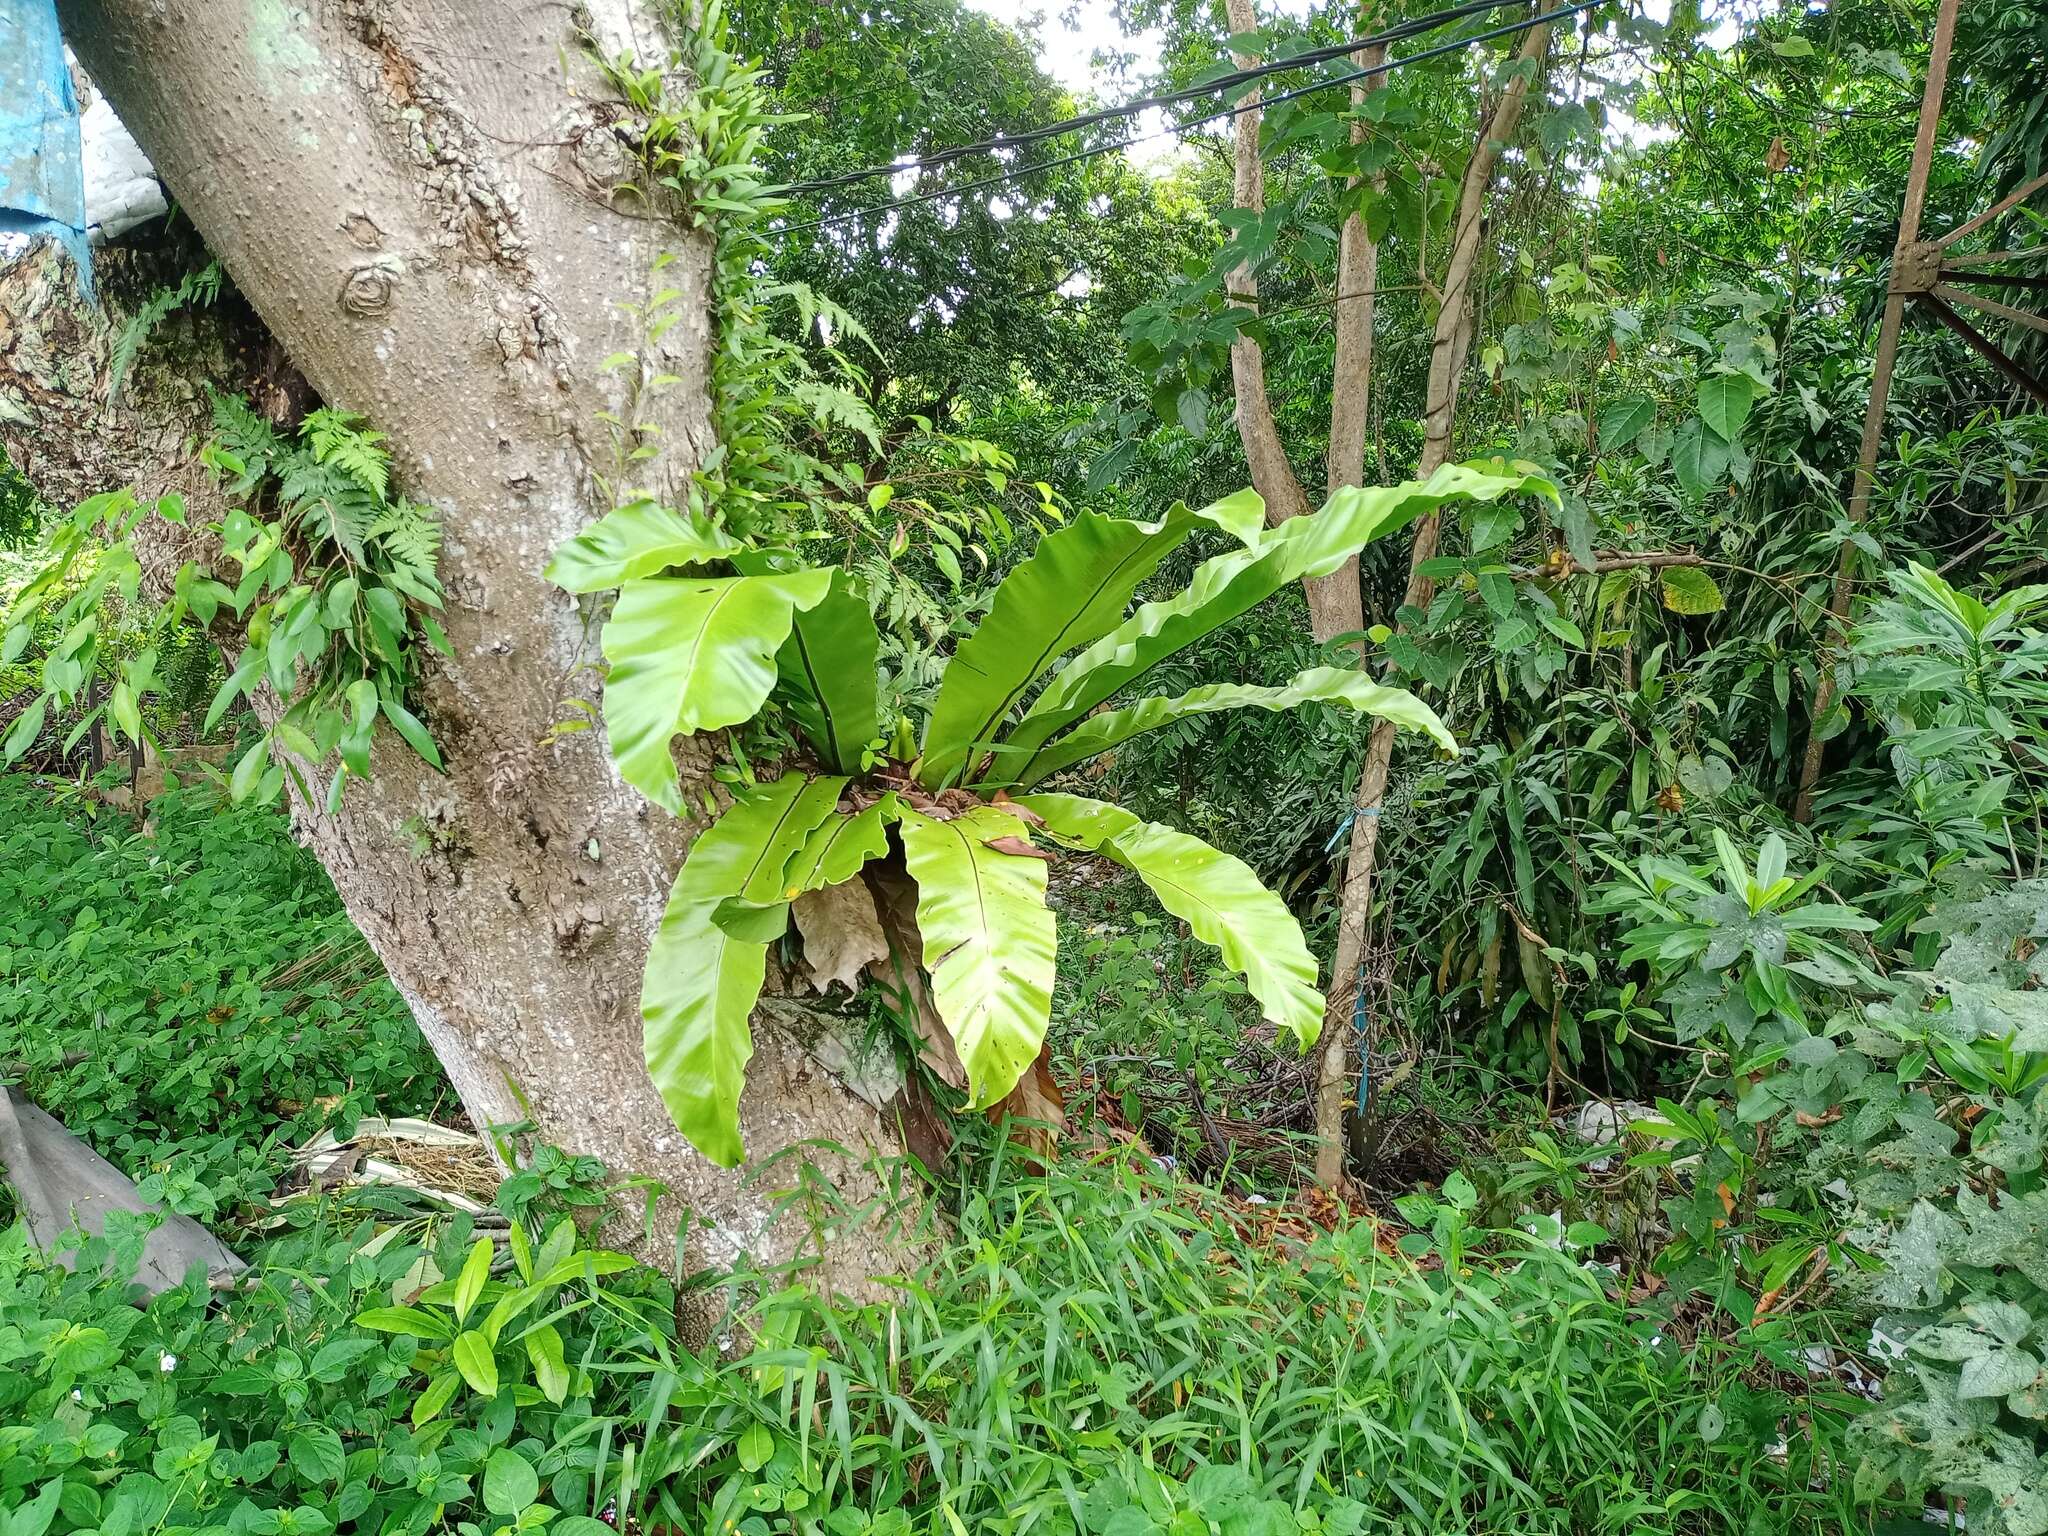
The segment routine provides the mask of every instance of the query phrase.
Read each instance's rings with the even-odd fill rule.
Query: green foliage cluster
[[[739,1161],[738,1102],[751,1045],[747,1019],[763,985],[767,947],[787,929],[793,900],[852,881],[870,861],[892,859],[891,830],[915,896],[921,954],[901,958],[930,972],[932,1001],[964,1067],[972,1107],[999,1103],[1039,1054],[1051,1011],[1057,936],[1033,829],[1131,868],[1241,975],[1269,1018],[1305,1046],[1322,1026],[1315,967],[1292,916],[1240,860],[1099,800],[1022,791],[1186,716],[1250,707],[1280,712],[1309,701],[1333,702],[1419,730],[1453,752],[1457,744],[1420,700],[1351,669],[1312,668],[1278,688],[1223,684],[1097,710],[1181,650],[1298,580],[1332,571],[1366,544],[1450,503],[1486,502],[1549,485],[1515,469],[1447,466],[1426,482],[1339,492],[1322,511],[1268,529],[1250,492],[1192,513],[1183,503],[1149,525],[1087,513],[1047,537],[994,591],[987,616],[951,657],[920,737],[912,717],[882,718],[877,697],[878,633],[861,585],[843,570],[803,567],[784,552],[748,548],[714,523],[639,501],[613,511],[558,551],[548,574],[571,592],[620,589],[603,631],[606,735],[621,776],[670,812],[683,810],[670,744],[675,735],[745,724],[780,690],[821,776],[791,772],[739,801],[701,837],[678,877],[647,965],[642,1000],[648,1067],[679,1127],[715,1161]],[[1202,563],[1183,592],[1127,610],[1138,587],[1203,523],[1228,533],[1241,546]]]
[[[143,517],[184,525],[186,504],[175,492],[146,507],[127,489],[87,498],[50,532],[48,561],[14,595],[0,643],[0,662],[15,663],[43,636],[39,687],[0,742],[0,761],[15,761],[37,740],[52,709],[77,713],[65,751],[103,715],[114,737],[139,745],[152,734],[143,706],[163,689],[158,663],[219,623],[235,620],[237,663],[217,687],[201,728],[209,733],[237,698],[252,700],[267,683],[288,707],[236,763],[228,780],[233,799],[274,800],[290,772],[307,802],[337,808],[350,777],[368,777],[373,733],[381,716],[419,756],[439,768],[439,749],[406,703],[422,642],[446,653],[449,644],[437,621],[439,529],[431,511],[393,492],[384,436],[343,411],[316,408],[288,439],[240,398],[216,394],[212,405],[216,432],[200,453],[235,503],[209,531],[240,574],[231,587],[189,561],[178,571],[169,603],[138,607],[142,569],[129,540]],[[323,792],[305,781],[299,763],[317,772],[339,757]],[[117,628],[121,614],[147,614],[137,638]],[[93,696],[104,672],[110,680],[103,698]]]
[[[465,1217],[391,1225],[366,1211],[302,1200],[250,1285],[214,1304],[199,1277],[138,1310],[104,1271],[132,1261],[140,1230],[125,1221],[79,1250],[77,1273],[43,1261],[15,1231],[0,1237],[1,1513],[12,1533],[158,1528],[212,1533],[464,1529],[592,1536],[634,1525],[799,1536],[897,1536],[964,1529],[1139,1536],[1152,1532],[1839,1531],[1850,1512],[1814,1480],[1839,1456],[1841,1400],[1745,1380],[1714,1351],[1687,1352],[1628,1320],[1574,1255],[1524,1235],[1479,1233],[1452,1195],[1411,1246],[1436,1268],[1380,1251],[1371,1225],[1349,1225],[1283,1251],[1218,1200],[1114,1159],[1031,1176],[1000,1168],[962,1192],[960,1244],[892,1302],[843,1307],[767,1276],[735,1276],[710,1340],[677,1339],[677,1294],[652,1271],[624,1265],[546,1207],[504,1199],[505,1241]],[[1765,1345],[1793,1365],[1797,1336]]]
[[[0,774],[0,1064],[27,1092],[138,1182],[145,1197],[202,1219],[223,1220],[268,1198],[287,1169],[289,1150],[326,1125],[347,1129],[363,1112],[429,1112],[446,1100],[446,1085],[404,1005],[344,915],[325,876],[269,812],[224,808],[206,787],[171,790],[149,804],[148,824],[77,795],[54,800],[46,782]]]

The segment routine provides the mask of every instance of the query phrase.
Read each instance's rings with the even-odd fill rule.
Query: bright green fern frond
[[[244,495],[294,456],[291,448],[278,434],[271,424],[241,396],[210,391],[215,432],[214,447],[218,452],[233,457],[243,468],[228,487],[231,494]]]
[[[359,415],[323,407],[308,414],[301,427],[302,439],[309,445],[316,461],[344,471],[381,503],[387,497],[389,477],[389,453],[380,445],[386,440],[383,433],[363,426]]]

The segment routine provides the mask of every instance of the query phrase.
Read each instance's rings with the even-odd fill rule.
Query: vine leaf
[[[1069,794],[1044,793],[1018,797],[1018,802],[1042,817],[1051,834],[1073,845],[1098,852],[1137,873],[1169,912],[1187,922],[1196,937],[1218,949],[1225,963],[1242,976],[1268,1021],[1290,1032],[1305,1050],[1321,1030],[1325,1004],[1317,985],[1317,968],[1296,921],[1279,897],[1262,884],[1249,866],[1192,836],[1143,820],[1115,805]]]
[[[676,735],[743,723],[759,711],[776,682],[775,655],[791,632],[795,611],[815,607],[830,589],[831,573],[824,569],[783,574],[702,579],[663,577],[626,581],[602,635],[608,667],[603,715],[613,757],[622,777],[662,807],[680,816],[683,804],[669,744]]]
[[[905,863],[917,887],[916,920],[933,1001],[967,1072],[971,1108],[984,1109],[1006,1096],[1037,1057],[1049,1022],[1055,965],[1056,923],[1045,902],[1047,864],[991,850],[989,840],[1016,834],[1018,819],[987,806],[943,821],[906,808],[901,825]]]

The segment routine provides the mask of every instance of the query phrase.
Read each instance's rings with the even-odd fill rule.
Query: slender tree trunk
[[[539,574],[551,550],[610,505],[603,483],[627,478],[601,411],[639,426],[655,457],[632,464],[629,482],[679,504],[711,440],[708,403],[710,240],[615,192],[632,177],[636,121],[592,64],[591,49],[664,69],[671,55],[653,6],[607,0],[584,7],[509,8],[476,0],[332,0],[313,8],[182,0],[62,0],[66,37],[267,328],[319,395],[389,432],[399,484],[442,516],[451,658],[426,669],[421,709],[449,764],[444,777],[380,735],[374,774],[333,818],[298,804],[293,819],[392,975],[477,1126],[532,1120],[543,1138],[664,1183],[689,1225],[649,1247],[679,1268],[794,1257],[810,1239],[765,1180],[716,1169],[694,1153],[667,1118],[641,1062],[638,992],[644,958],[690,833],[616,779],[597,731],[553,737],[567,699],[595,697],[594,640],[585,614]],[[8,279],[35,291],[0,339],[0,432],[24,469],[57,497],[120,483],[205,489],[192,461],[205,407],[196,378],[161,380],[115,408],[105,400],[107,322],[53,291],[42,259]],[[856,1206],[878,1189],[859,1159],[894,1144],[879,1115],[821,1068],[797,1010],[761,1013],[741,1123],[754,1162],[804,1141],[837,1143],[850,1155],[804,1154]],[[894,1266],[905,1250],[842,1230],[828,1255],[827,1279],[851,1283]],[[668,288],[679,320],[656,339],[631,309]],[[708,742],[680,746],[691,804],[710,787]],[[622,351],[681,382],[657,391],[602,363]],[[183,554],[159,551],[159,576]]]
[[[1357,792],[1339,914],[1339,929],[1322,1044],[1316,1106],[1318,1182],[1331,1187],[1342,1178],[1346,1148],[1344,1129],[1353,1073],[1352,1054],[1370,1045],[1352,1025],[1358,1004],[1375,860],[1395,734],[1392,723],[1378,720],[1372,730]],[[1449,461],[1459,382],[1470,341],[1469,303],[1485,219],[1486,198],[1501,147],[1514,135],[1530,86],[1532,73],[1520,67],[1492,112],[1484,115],[1462,184],[1433,340],[1425,406],[1425,439],[1417,474],[1425,477]],[[1404,607],[1426,609],[1435,586],[1422,568],[1436,553],[1440,519],[1434,512],[1416,522]],[[1531,28],[1517,57],[1517,67],[1540,61],[1548,46],[1550,27]]]
[[[1265,500],[1268,521],[1275,524],[1313,510],[1279,435],[1268,393],[1262,347],[1254,336],[1240,332],[1230,348],[1238,427],[1255,488]],[[1329,576],[1305,582],[1312,631],[1318,642],[1362,628],[1357,565],[1355,559]],[[1255,90],[1244,99],[1249,108],[1235,118],[1233,203],[1236,208],[1257,213],[1265,210],[1264,169],[1260,151],[1262,113],[1257,107],[1259,93]],[[1240,266],[1228,275],[1225,288],[1232,301],[1256,312],[1260,298],[1257,279],[1248,266]],[[1253,0],[1226,0],[1229,23],[1234,33],[1255,31],[1258,24]],[[1251,68],[1259,61],[1252,55],[1236,54],[1239,68]]]
[[[1331,418],[1327,459],[1327,485],[1331,494],[1346,486],[1362,486],[1374,350],[1378,249],[1361,216],[1354,211],[1341,226],[1337,269]],[[1362,592],[1355,558],[1338,576],[1349,575],[1347,587],[1358,613],[1353,629],[1363,628]],[[1384,65],[1387,49],[1383,44],[1354,52],[1353,63],[1362,70]],[[1369,93],[1385,84],[1384,74],[1353,84],[1351,95],[1354,110],[1363,106]],[[1361,35],[1377,25],[1374,9],[1361,6]],[[1364,122],[1352,123],[1351,143],[1362,144],[1365,134]],[[1354,191],[1359,184],[1355,177],[1349,184]]]

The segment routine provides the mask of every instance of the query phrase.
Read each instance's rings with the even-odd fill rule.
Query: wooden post
[[[1910,271],[1916,283],[1927,264],[1919,250],[1918,229],[1924,206],[1960,0],[1941,0],[1931,47],[1922,105],[1908,175],[1890,283],[1882,316],[1861,443],[1846,513],[1852,527],[1865,521],[1879,452],[1906,297],[1923,289],[1901,281]],[[1856,546],[1846,539],[1840,549],[1830,603],[1827,642],[1817,657],[1820,670],[1813,697],[1807,743],[1793,815],[1797,822],[1808,822],[1826,743],[1820,731],[1837,693],[1832,652],[1841,646],[1854,587]],[[1924,273],[1931,287],[1932,270]]]

